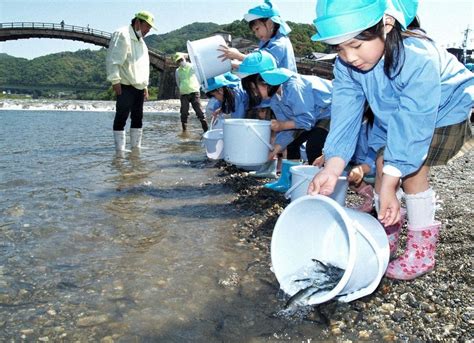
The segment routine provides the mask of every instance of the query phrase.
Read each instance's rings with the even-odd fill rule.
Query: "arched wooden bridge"
[[[63,39],[79,41],[104,47],[108,47],[111,37],[111,33],[91,28],[72,25],[50,23],[32,22],[14,22],[12,23],[0,23],[0,41],[34,38],[44,38]],[[166,58],[164,54],[156,51],[149,50],[150,64],[154,67],[161,71],[165,70],[166,66]]]
[[[104,31],[86,27],[71,25],[67,25],[63,23],[22,22],[13,22],[9,23],[0,23],[0,41],[34,38],[42,38],[63,39],[79,41],[104,47],[108,47],[112,34]],[[160,84],[169,86],[159,88],[158,99],[166,99],[175,97],[175,86],[174,73],[175,67],[174,63],[161,52],[155,51],[149,49],[149,54],[150,64],[161,73]]]

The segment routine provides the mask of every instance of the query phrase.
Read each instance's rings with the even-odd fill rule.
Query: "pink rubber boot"
[[[408,227],[406,251],[397,259],[389,263],[387,270],[385,275],[389,278],[404,280],[411,280],[434,269],[435,263],[435,251],[439,235],[439,231],[441,226],[441,222],[437,222],[425,228],[415,229]]]
[[[369,184],[367,184],[367,185],[358,190],[357,193],[358,194],[363,197],[364,201],[361,205],[355,208],[355,209],[363,212],[370,213],[373,209],[374,205],[373,204],[374,200],[374,196],[373,187]]]
[[[398,243],[400,232],[401,229],[405,221],[406,215],[406,209],[402,208],[400,208],[400,221],[397,223],[390,226],[384,228],[389,242],[390,258],[390,260],[393,260],[396,256],[396,255],[398,248]]]

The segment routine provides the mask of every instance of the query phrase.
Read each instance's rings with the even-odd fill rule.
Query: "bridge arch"
[[[108,47],[112,34],[108,32],[87,27],[53,23],[31,22],[13,22],[9,23],[0,23],[0,41],[34,38],[44,38],[63,39],[79,41],[104,47]],[[158,99],[167,99],[176,97],[175,91],[174,64],[170,59],[167,60],[165,54],[155,51],[149,49],[149,57],[151,66],[157,69],[161,73]]]
[[[0,23],[0,41],[34,38],[44,38],[63,39],[79,41],[104,47],[108,47],[112,34],[108,32],[87,27],[52,23],[30,22],[13,22],[9,23]],[[149,49],[150,64],[161,72],[165,71],[168,67],[166,57],[163,53],[154,51]]]

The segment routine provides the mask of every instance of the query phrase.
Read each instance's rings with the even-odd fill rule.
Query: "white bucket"
[[[203,135],[203,143],[206,149],[206,154],[208,158],[216,160],[223,158],[224,146],[223,133],[223,129],[214,129],[206,131]]]
[[[307,195],[307,192],[309,185],[313,178],[321,169],[315,166],[303,165],[295,166],[290,168],[291,176],[291,186],[285,194],[285,197],[290,198],[291,196],[291,202],[303,196]],[[346,177],[341,177],[336,184],[334,191],[329,197],[333,199],[341,206],[345,206],[346,197],[348,188],[348,182]]]
[[[333,200],[322,195],[312,196],[307,195],[298,199],[287,206],[280,216],[274,228],[271,244],[271,257],[273,270],[282,290],[291,296],[297,292],[291,276],[297,273],[303,266],[307,266],[314,259],[336,266],[345,270],[342,277],[334,288],[328,291],[318,292],[308,299],[308,304],[313,305],[323,303],[337,297],[339,301],[348,302],[370,294],[376,289],[386,270],[389,260],[389,243],[383,226],[371,215],[348,208],[343,208]]]
[[[271,129],[271,121],[251,119],[226,119],[224,123],[223,134],[224,132],[224,160],[232,164],[247,166],[253,166],[260,165],[267,162],[269,151],[273,149],[270,143]]]
[[[218,49],[222,45],[226,46],[227,45],[223,37],[219,35],[193,41],[187,41],[187,50],[192,64],[193,64],[195,72],[200,84],[207,88],[207,79],[231,71],[231,61],[229,60],[222,61],[218,56],[222,54]]]

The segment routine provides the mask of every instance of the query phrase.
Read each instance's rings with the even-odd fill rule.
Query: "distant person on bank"
[[[148,99],[149,69],[150,64],[147,47],[143,39],[152,27],[156,29],[154,25],[154,17],[150,12],[142,11],[137,13],[131,22],[131,25],[123,27],[113,33],[109,46],[106,59],[107,79],[112,83],[112,87],[117,97],[116,104],[116,112],[113,127],[116,151],[124,151],[126,139],[124,131],[129,114],[131,117],[130,140],[132,148],[141,148],[143,109],[144,101]]]
[[[186,58],[186,54],[177,52],[174,57],[174,60],[177,66],[175,74],[176,81],[180,94],[180,111],[182,128],[183,132],[187,130],[187,123],[189,115],[189,106],[191,104],[200,122],[204,132],[208,131],[208,125],[203,112],[200,100],[200,85],[191,63],[187,62]]]

